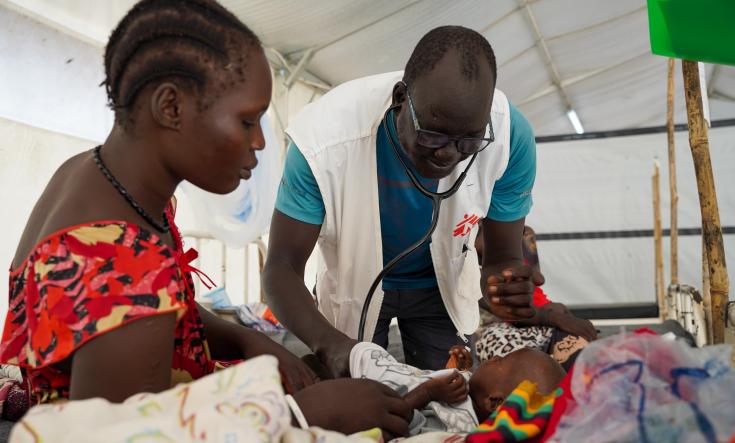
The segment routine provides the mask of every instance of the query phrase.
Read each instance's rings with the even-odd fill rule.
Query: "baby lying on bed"
[[[501,358],[494,358],[481,364],[471,374],[472,360],[468,351],[460,346],[453,347],[450,351],[450,361],[456,361],[456,368],[437,371],[422,370],[400,363],[381,347],[373,343],[361,342],[353,347],[350,357],[350,370],[353,378],[368,378],[385,384],[397,391],[415,409],[410,428],[410,435],[435,431],[458,433],[469,432],[486,419],[523,380],[529,380],[537,384],[539,392],[545,394],[552,392],[566,373],[548,354],[532,349],[521,349]]]

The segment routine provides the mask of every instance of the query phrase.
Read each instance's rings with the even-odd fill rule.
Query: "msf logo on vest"
[[[464,214],[464,218],[460,222],[455,225],[453,232],[453,237],[465,236],[469,234],[474,226],[480,221],[481,217],[477,215],[471,214]]]

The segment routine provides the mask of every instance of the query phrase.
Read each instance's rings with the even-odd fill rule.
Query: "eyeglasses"
[[[451,136],[447,134],[429,130],[421,129],[417,117],[407,85],[406,86],[406,94],[413,123],[416,131],[418,144],[430,149],[439,149],[444,147],[451,142],[455,142],[455,146],[460,153],[467,154],[474,154],[483,150],[491,143],[495,140],[494,134],[491,121],[489,121],[488,126],[489,132],[487,138],[478,137]]]

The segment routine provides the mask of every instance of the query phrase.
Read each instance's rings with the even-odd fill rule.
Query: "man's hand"
[[[316,354],[319,359],[326,367],[330,372],[333,378],[350,377],[349,358],[352,349],[358,342],[340,334],[333,337],[317,348]]]
[[[408,436],[408,424],[412,415],[412,408],[395,391],[375,381],[364,379],[340,379],[321,382],[300,391],[294,396],[309,425],[348,434],[379,427],[389,436]]]
[[[489,304],[491,313],[504,320],[531,319],[535,313],[532,303],[533,292],[537,282],[531,267],[526,265],[520,265],[515,267],[504,269],[500,275],[492,274],[487,279],[486,294]]]

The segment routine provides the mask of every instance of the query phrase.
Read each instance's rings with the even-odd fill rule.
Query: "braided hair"
[[[478,74],[479,63],[483,61],[488,63],[493,77],[496,81],[497,70],[494,52],[486,38],[476,31],[460,26],[443,26],[431,30],[421,38],[408,60],[404,73],[404,80],[406,84],[411,85],[421,76],[432,71],[435,66],[442,58],[450,48],[457,50],[460,56],[461,64],[461,74],[468,80],[475,79]]]
[[[220,90],[245,79],[247,58],[252,48],[260,48],[260,42],[257,36],[234,15],[214,0],[142,0],[131,9],[112,32],[105,50],[104,61],[106,78],[103,83],[106,89],[109,105],[115,112],[115,122],[126,125],[132,121],[132,111],[136,98],[145,87],[155,82],[173,81],[183,88],[199,92],[199,108],[206,108],[207,104],[215,98]],[[207,90],[206,101],[203,92]]]

